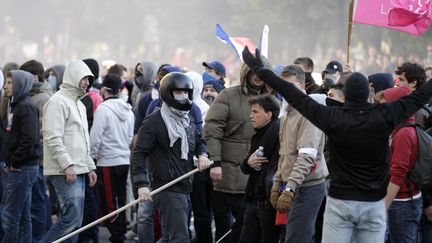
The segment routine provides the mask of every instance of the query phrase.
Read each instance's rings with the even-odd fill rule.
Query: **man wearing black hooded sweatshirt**
[[[14,70],[6,73],[6,80],[4,88],[5,96],[9,98],[9,103],[7,113],[8,120],[6,128],[5,151],[5,158],[6,166],[5,173],[4,196],[3,200],[4,206],[2,214],[2,224],[4,231],[2,242],[32,242],[31,207],[32,187],[35,181],[39,171],[39,162],[41,155],[41,150],[39,120],[39,109],[29,96],[29,92],[32,86],[32,76],[29,72],[18,70]]]
[[[324,217],[323,238],[322,243],[345,242],[350,242],[352,235],[357,242],[383,242],[386,222],[386,212],[383,199],[386,194],[388,171],[388,139],[395,126],[413,114],[427,102],[432,94],[432,82],[427,83],[411,94],[392,103],[382,104],[371,104],[367,102],[369,91],[368,82],[365,76],[359,73],[352,73],[347,79],[344,90],[345,96],[345,103],[342,108],[322,106],[300,91],[290,83],[285,82],[264,66],[257,49],[257,57],[253,56],[246,47],[243,53],[243,60],[259,77],[278,92],[296,109],[329,137],[330,157],[329,169],[331,176],[330,185]]]

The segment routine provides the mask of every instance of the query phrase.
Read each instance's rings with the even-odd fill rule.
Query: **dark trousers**
[[[239,243],[277,243],[279,239],[279,228],[281,227],[275,225],[275,218],[276,212],[269,202],[265,201],[255,201],[253,202],[248,202],[246,207],[243,224],[243,228],[241,232],[240,239]]]
[[[222,192],[216,191],[211,192],[211,201],[213,209],[214,217],[216,228],[216,241],[222,237],[226,233],[231,229],[231,233],[220,242],[227,243],[237,243],[239,239],[242,228],[244,216],[245,207],[246,205],[244,201],[244,194],[233,194]],[[235,221],[231,228],[231,215],[234,217]]]
[[[212,232],[211,225],[212,217],[212,213],[210,201],[210,194],[212,190],[212,185],[208,171],[200,172],[195,174],[193,180],[193,188],[192,192],[190,196],[191,197],[192,209],[194,217],[194,224],[196,235],[196,242],[205,243],[209,242],[213,242]]]
[[[97,186],[89,187],[89,179],[87,175],[85,177],[85,190],[83,219],[82,226],[84,226],[91,223],[99,218],[98,190]],[[96,225],[80,233],[79,236],[78,242],[85,242],[87,241],[98,242],[98,235],[99,231],[98,229],[98,225]]]
[[[102,216],[110,213],[122,207],[126,204],[126,184],[129,171],[129,165],[118,165],[120,166],[104,167],[97,167],[98,181],[98,187],[100,198],[99,203]],[[108,229],[111,235],[110,240],[112,242],[123,242],[125,238],[124,234],[127,232],[126,223],[125,212],[123,211],[105,222]]]

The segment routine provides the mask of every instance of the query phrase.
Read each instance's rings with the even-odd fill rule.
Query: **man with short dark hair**
[[[279,231],[280,227],[275,225],[276,211],[271,205],[269,200],[272,184],[271,180],[277,169],[279,157],[279,139],[275,139],[279,134],[279,122],[278,118],[279,112],[279,106],[274,97],[268,94],[254,97],[250,99],[251,109],[250,119],[256,132],[251,139],[251,146],[248,154],[240,166],[243,173],[249,175],[247,186],[245,192],[246,205],[244,222],[239,242],[242,243],[262,242],[269,243],[276,243],[279,239]],[[258,153],[258,150],[262,152],[261,157]]]

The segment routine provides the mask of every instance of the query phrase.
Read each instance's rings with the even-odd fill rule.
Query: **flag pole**
[[[351,44],[352,28],[353,10],[354,8],[354,0],[350,0],[349,8],[348,23],[348,28],[347,49],[346,62],[349,66],[350,58],[350,46]]]

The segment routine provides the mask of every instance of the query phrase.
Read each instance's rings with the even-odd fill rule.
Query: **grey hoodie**
[[[28,72],[20,70],[13,70],[9,72],[11,72],[13,83],[13,91],[12,100],[13,98],[12,104],[19,101],[22,96],[24,96],[28,95],[32,87],[33,81],[32,83],[33,76]]]
[[[91,149],[91,154],[92,158],[96,158],[98,162],[98,166],[107,166],[128,165],[130,154],[129,146],[132,142],[134,121],[134,116],[130,105],[118,98],[112,98],[104,101],[96,110],[94,116],[94,122],[90,133]]]

